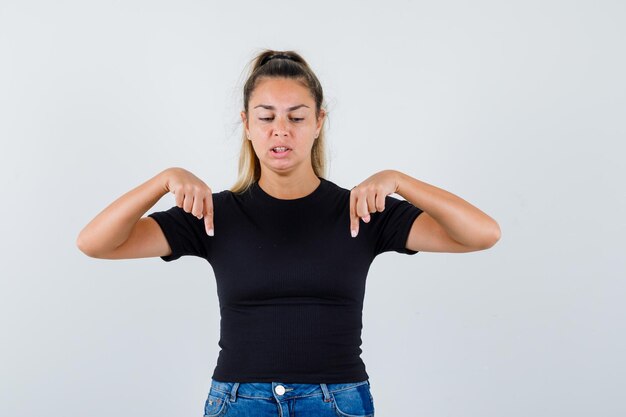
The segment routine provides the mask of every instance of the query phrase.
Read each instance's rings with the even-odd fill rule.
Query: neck
[[[282,176],[271,172],[266,175],[263,171],[258,182],[259,186],[268,194],[275,198],[287,200],[301,198],[313,193],[320,184],[321,180],[317,177],[313,171],[311,171],[305,175],[296,177],[292,176]]]

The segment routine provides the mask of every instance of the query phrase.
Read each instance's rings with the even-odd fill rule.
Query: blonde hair
[[[263,78],[288,78],[297,80],[309,90],[316,103],[316,119],[325,106],[322,87],[317,77],[302,56],[293,51],[284,51],[264,50],[251,61],[251,69],[243,89],[243,105],[246,116],[248,112],[248,102],[259,81]],[[255,182],[259,180],[261,173],[261,165],[250,140],[246,136],[245,129],[243,129],[241,147],[239,156],[238,175],[236,182],[229,190],[234,193],[243,193]],[[324,127],[325,117],[321,129],[311,149],[311,161],[314,172],[318,177],[325,178],[327,166],[326,157],[326,148]]]

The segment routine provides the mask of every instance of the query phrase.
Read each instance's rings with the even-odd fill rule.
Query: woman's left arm
[[[498,223],[479,209],[461,198],[447,191],[416,179],[396,170],[384,170],[372,176],[353,189],[351,203],[352,228],[358,230],[358,219],[362,218],[365,223],[369,222],[368,212],[384,211],[384,196],[395,192],[423,211],[413,222],[406,244],[407,249],[430,252],[467,252],[487,249],[491,247],[500,239],[501,233]]]

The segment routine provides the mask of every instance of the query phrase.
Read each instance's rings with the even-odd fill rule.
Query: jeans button
[[[277,385],[275,388],[275,390],[276,394],[281,395],[283,395],[285,392],[286,391],[284,386],[282,385]]]

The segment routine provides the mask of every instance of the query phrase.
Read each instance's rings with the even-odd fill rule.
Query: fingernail
[[[214,236],[214,230],[212,229],[208,229],[207,234],[210,236]]]
[[[357,231],[355,230],[351,230],[351,235],[353,238],[356,237],[357,233]]]

